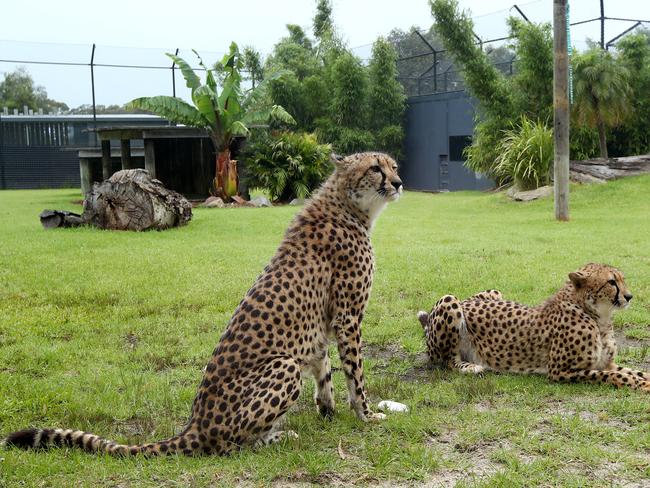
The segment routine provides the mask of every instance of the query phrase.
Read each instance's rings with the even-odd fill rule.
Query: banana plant
[[[283,75],[281,71],[270,74],[265,80],[249,91],[241,88],[243,61],[236,42],[232,42],[229,51],[213,69],[207,69],[197,51],[193,50],[206,74],[204,83],[185,60],[174,54],[166,53],[179,68],[191,93],[192,105],[176,97],[165,96],[143,97],[132,100],[128,105],[132,108],[139,109],[155,113],[173,122],[205,130],[214,145],[216,162],[216,176],[211,186],[215,195],[227,202],[238,193],[238,180],[237,161],[231,159],[230,149],[234,136],[248,136],[250,124],[261,124],[273,119],[290,124],[296,123],[293,118],[281,105],[271,105],[266,97],[269,82]],[[215,76],[215,71],[220,72],[220,84]]]

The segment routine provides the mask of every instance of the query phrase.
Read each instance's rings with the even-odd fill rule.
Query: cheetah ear
[[[419,311],[417,315],[418,318],[421,324],[425,330],[428,325],[428,321],[429,315],[424,311]]]
[[[342,168],[346,166],[346,164],[345,157],[334,153],[330,153],[330,161],[338,168]]]
[[[587,277],[581,272],[573,272],[568,275],[576,290],[581,288],[584,284],[586,280]]]

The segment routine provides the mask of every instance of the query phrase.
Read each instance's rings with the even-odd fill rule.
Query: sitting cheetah
[[[611,318],[615,310],[627,307],[632,299],[621,272],[610,266],[598,264],[588,264],[569,275],[569,281],[554,295],[541,305],[532,307],[504,300],[500,292],[493,290],[482,292],[462,302],[452,295],[443,296],[435,305],[430,314],[420,311],[417,316],[424,328],[429,357],[434,362],[440,362],[463,372],[480,373],[487,369],[500,371],[547,374],[554,381],[578,381],[603,382],[618,386],[629,386],[650,392],[650,374],[618,366],[613,362],[616,351]]]
[[[315,401],[321,416],[332,416],[335,408],[328,351],[328,338],[335,338],[348,386],[350,404],[361,421],[382,420],[384,415],[370,411],[365,393],[361,351],[361,323],[370,292],[374,267],[374,258],[370,240],[370,231],[377,216],[387,203],[398,199],[403,189],[395,161],[382,153],[363,153],[335,159],[335,171],[315,195],[295,217],[275,255],[237,307],[208,364],[192,408],[191,418],[180,434],[164,441],[143,445],[122,445],[82,431],[58,429],[29,429],[9,434],[6,444],[26,448],[44,448],[52,446],[77,446],[89,452],[105,452],[113,455],[210,454],[225,455],[245,445],[266,445],[296,434],[277,430],[282,418],[299,396],[303,372],[312,373],[316,384]]]

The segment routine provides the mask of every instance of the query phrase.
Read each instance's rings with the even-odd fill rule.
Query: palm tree
[[[145,97],[134,99],[129,103],[129,107],[149,111],[180,124],[204,129],[213,142],[216,154],[216,176],[212,185],[216,195],[227,201],[237,194],[238,188],[237,162],[231,159],[230,149],[234,136],[248,136],[250,124],[262,123],[275,119],[285,123],[296,123],[282,106],[270,104],[266,95],[268,82],[281,76],[282,72],[275,72],[255,87],[246,91],[241,88],[243,62],[237,44],[232,42],[229,51],[213,70],[206,68],[198,53],[194,51],[199,60],[200,65],[206,72],[205,85],[185,60],[173,54],[166,53],[177,65],[185,78],[187,87],[191,89],[192,105],[178,98],[166,96]],[[215,71],[220,75],[220,94]]]
[[[608,52],[602,50],[597,47],[593,47],[583,53],[575,55],[573,59],[574,91],[575,96],[574,107],[574,114],[578,122],[593,127],[597,128],[599,134],[600,152],[602,158],[608,159],[606,139],[606,128],[621,124],[629,112],[629,100],[631,93],[631,89],[629,81],[629,71]]]

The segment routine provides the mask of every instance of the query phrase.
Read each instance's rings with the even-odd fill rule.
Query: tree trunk
[[[606,139],[606,131],[604,123],[599,119],[597,125],[599,137],[600,153],[601,158],[608,159],[608,153]]]
[[[567,0],[553,0],[553,15],[554,77],[553,99],[554,113],[554,196],[555,216],[558,221],[569,221],[569,127],[568,70],[567,26]]]
[[[82,216],[84,223],[91,224],[103,229],[140,231],[153,229],[160,230],[186,224],[192,218],[192,211],[191,204],[179,193],[169,190],[158,180],[152,179],[147,171],[142,169],[118,171],[107,180],[100,183],[96,183],[84,202],[84,212]]]
[[[215,196],[219,197],[225,202],[231,201],[232,197],[238,194],[239,178],[237,168],[237,161],[231,159],[230,149],[228,148],[218,152],[216,158]]]

